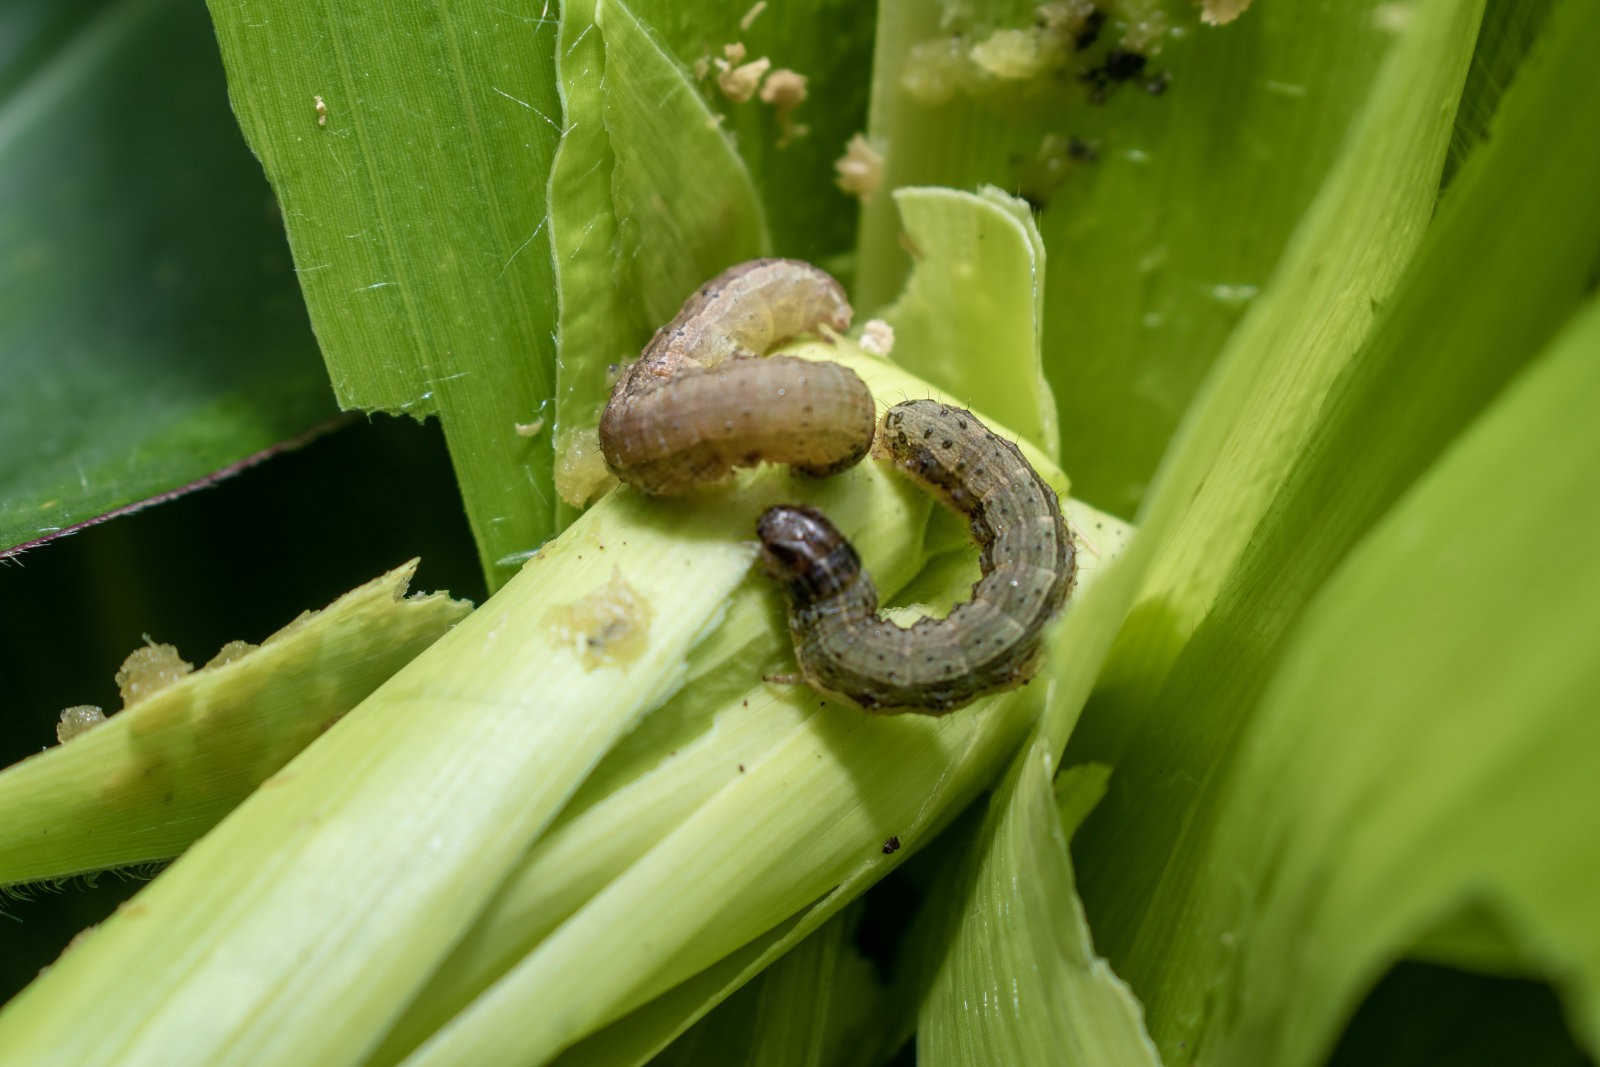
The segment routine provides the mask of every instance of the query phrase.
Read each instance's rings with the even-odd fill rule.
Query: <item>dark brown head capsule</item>
[[[763,513],[756,526],[762,545],[763,564],[769,575],[783,583],[792,601],[798,605],[809,605],[835,595],[856,583],[861,577],[860,561],[856,551],[824,514],[813,508],[797,506],[774,506]]]

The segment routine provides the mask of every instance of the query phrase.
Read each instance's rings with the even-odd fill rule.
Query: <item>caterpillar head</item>
[[[826,516],[815,508],[779,505],[766,510],[757,523],[757,534],[761,541],[763,564],[769,575],[783,583],[796,603],[809,603],[836,594],[853,584],[860,577],[860,560],[855,550]]]

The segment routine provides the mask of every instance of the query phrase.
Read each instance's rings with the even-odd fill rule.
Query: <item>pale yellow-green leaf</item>
[[[861,909],[852,906],[839,914],[652,1059],[653,1067],[696,1067],[708,1063],[762,1067],[863,1067],[880,1062],[888,1051],[882,1017],[885,991],[874,976],[872,965],[855,951],[853,941]]]
[[[776,500],[807,500],[827,510],[861,545],[869,566],[919,549],[928,494],[870,461],[821,483],[764,470],[715,495],[668,502],[614,492],[532,559],[515,579],[288,765],[142,893],[0,1012],[0,1058],[81,1064],[203,1061],[232,1056],[263,1063],[351,1063],[367,1054],[609,749],[683,683],[690,653],[728,615],[763,626],[727,604],[735,590],[777,606],[777,591],[751,569],[755,515]],[[943,720],[877,719],[847,708],[820,709],[809,689],[771,687],[747,678],[750,704],[788,705],[797,718],[747,774],[737,776],[547,936],[495,992],[553,973],[557,982],[535,994],[551,1008],[532,1027],[520,1004],[511,1031],[490,1029],[489,1044],[553,1052],[708,965],[834,887],[897,830],[909,846],[982,787],[1032,718],[1019,693]],[[800,349],[849,364],[887,401],[934,390],[842,342]],[[614,923],[618,911],[637,916],[639,896],[678,904],[642,947]],[[623,949],[654,953],[633,966],[572,968],[572,960]],[[798,873],[751,883],[752,862]],[[891,806],[873,808],[855,802],[864,785]],[[815,790],[815,804],[788,804],[795,790]]]
[[[778,721],[754,759],[735,733],[724,742],[716,735],[651,771],[550,835],[568,857],[596,849],[609,863],[583,866],[610,879],[407,1063],[431,1063],[511,1057],[538,1061],[628,1011],[643,1008],[648,1024],[618,1024],[576,1051],[580,1062],[609,1062],[623,1048],[644,1052],[659,1046],[826,920],[855,895],[921,846],[992,777],[1037,710],[1040,694],[1036,686],[993,697],[945,718],[865,716],[802,689],[759,686],[731,695],[712,717],[714,725],[757,714]],[[470,939],[477,962],[453,976],[477,988],[505,966],[529,930],[544,931],[532,907],[561,893],[568,871],[543,854],[516,877],[517,896],[503,895]],[[1114,546],[1116,521],[1069,500],[1068,521]],[[655,910],[649,944],[640,946],[625,918],[666,897],[676,902],[670,911]],[[726,965],[718,960],[820,898],[799,922]],[[645,1003],[715,963],[688,997],[673,989],[667,1009],[655,1014]],[[1081,554],[1080,587],[1092,586],[1111,548]],[[962,559],[946,559],[946,587],[963,596],[971,579]],[[615,969],[574,969],[577,954],[602,953],[620,961]],[[880,396],[908,381],[869,374],[866,366],[855,364]],[[627,849],[606,840],[607,825],[633,823]],[[669,798],[687,789],[699,794],[694,810],[685,816]],[[900,838],[901,850],[885,856],[881,847],[891,835]],[[541,1021],[527,1019],[531,1004],[544,1005]],[[434,994],[452,1000],[461,995],[436,988]]]
[[[1319,1063],[1362,991],[1414,939],[1440,935],[1440,923],[1491,926],[1496,946],[1475,956],[1501,972],[1538,974],[1557,986],[1575,1035],[1592,1056],[1600,1051],[1600,913],[1594,906],[1594,872],[1600,869],[1594,762],[1600,750],[1600,661],[1593,653],[1600,620],[1600,559],[1592,549],[1600,512],[1593,461],[1600,447],[1600,304],[1594,300],[1356,549],[1307,611],[1262,701],[1258,720],[1220,783],[1221,809],[1188,903],[1192,924],[1170,948],[1172,965],[1214,976],[1228,997],[1194,1035],[1204,1063]],[[1483,507],[1485,486],[1494,487],[1495,507]]]
[[[905,185],[941,185],[970,191],[988,183],[1028,198],[1051,257],[1045,300],[1044,358],[1063,426],[1062,455],[1085,496],[1111,512],[1130,517],[1147,496],[1154,471],[1231,332],[1265,287],[1309,205],[1347,145],[1382,64],[1419,6],[1379,0],[1288,0],[1258,5],[1226,28],[1205,27],[1190,0],[1138,0],[1094,5],[1111,14],[1091,46],[1051,57],[1038,77],[969,79],[972,52],[998,32],[1036,34],[1042,12],[1071,13],[1079,5],[1006,0],[960,3],[884,0],[879,5],[869,134],[885,151],[882,189],[863,204],[856,296],[865,315],[895,299],[910,265],[890,192]],[[1149,56],[1136,76],[1103,88],[1082,79],[1119,47]],[[911,91],[916,78],[939,81],[938,55],[961,68],[944,100]],[[1141,10],[1172,30],[1154,37],[1139,30]]]
[[[1123,686],[1158,686],[1169,659],[1204,618],[1306,443],[1318,429],[1325,396],[1366,340],[1378,302],[1396,285],[1431,213],[1453,107],[1475,36],[1480,5],[1444,2],[1419,8],[1388,59],[1343,157],[1305,218],[1265,295],[1245,317],[1157,481],[1131,550],[1056,631],[1051,668],[1057,684],[1034,759],[1059,753],[1109,648],[1111,634],[1131,604],[1144,641],[1138,658],[1115,656],[1097,683],[1114,694]],[[995,1028],[1007,1041],[1034,1041],[1035,1056],[1050,1046],[1045,1029],[1057,1021],[1041,1017],[1029,1029]],[[962,983],[958,1000],[969,1003],[991,993],[992,984],[976,971],[951,976]],[[1004,882],[1013,869],[998,855],[986,860],[980,877]],[[1046,939],[1049,922],[1022,923],[1026,937]],[[991,813],[991,823],[1026,818],[1025,806],[1014,812]],[[1167,744],[1186,744],[1180,724],[1171,725]],[[993,918],[975,906],[964,919],[979,924]],[[1093,1038],[1088,1028],[1070,1031],[1073,1041]]]
[[[612,743],[681,684],[684,655],[744,577],[754,553],[735,514],[685,508],[670,522],[653,502],[621,494],[590,514],[459,626],[288,765],[136,898],[0,1012],[0,1059],[69,1063],[207,1062],[235,1057],[261,1063],[356,1062],[474,917],[509,869]],[[576,632],[573,611],[614,603],[622,588],[647,609]],[[611,665],[595,660],[620,637],[642,637],[631,660]],[[97,1026],[80,1026],[91,1005]]]
[[[907,187],[895,190],[894,197],[909,245],[914,249],[913,271],[900,298],[881,315],[894,329],[893,359],[922,377],[1000,419],[1055,459],[1060,443],[1054,402],[1040,362],[1045,262],[1043,245],[1026,204],[990,187],[976,194],[938,187]]]
[[[292,623],[240,658],[186,675],[63,745],[52,748],[0,772],[0,886],[175,856],[191,844],[301,749],[470,611],[470,604],[441,594],[405,597],[417,564],[415,559]]]
[[[1094,950],[1090,931],[1075,889],[1067,840],[1077,821],[1064,826],[1058,804],[1064,804],[1080,820],[1104,791],[1106,768],[1089,765],[1064,773],[1052,795],[1053,757],[1037,743],[1020,754],[989,803],[983,823],[955,870],[945,872],[921,934],[932,942],[922,953],[934,961],[930,984],[918,1010],[918,1063],[931,1066],[976,1064],[1159,1067],[1161,1061],[1144,1028],[1140,1004]]]
[[[1600,27],[1593,4],[1558,4],[1504,96],[1489,137],[1450,181],[1422,245],[1372,331],[1311,416],[1316,421],[1270,507],[1250,521],[1248,544],[1225,578],[1200,627],[1187,639],[1171,623],[1158,596],[1132,616],[1067,753],[1071,757],[1114,761],[1120,770],[1108,796],[1077,841],[1081,893],[1096,924],[1097,943],[1144,999],[1153,1034],[1164,1051],[1193,1046],[1211,1000],[1195,975],[1213,970],[1202,957],[1185,966],[1177,952],[1198,931],[1194,897],[1215,869],[1208,856],[1225,772],[1250,734],[1262,695],[1300,613],[1348,552],[1547,340],[1592,283],[1595,249],[1600,242],[1600,203],[1591,194],[1600,158],[1597,109],[1552,107],[1552,101],[1594,100],[1594,67],[1577,58],[1596,49]],[[1238,521],[1226,509],[1230,482],[1209,481],[1216,523]]]
[[[1171,504],[1156,498],[1150,510],[1174,506],[1182,510],[1172,527],[1151,533],[1164,547],[1151,563],[1138,600],[1159,602],[1176,639],[1192,633],[1248,542],[1253,518],[1267,507],[1316,424],[1317,410],[1338,374],[1368,336],[1378,306],[1393,290],[1432,215],[1438,177],[1482,10],[1482,0],[1434,0],[1418,5],[1371,93],[1369,106],[1352,133],[1350,149],[1340,160],[1292,238],[1264,299],[1257,302],[1228,340],[1210,396],[1203,398],[1187,434],[1176,439],[1172,453],[1185,474],[1204,465],[1206,483],[1228,489],[1183,499],[1175,488],[1162,487]],[[1249,403],[1249,416],[1222,426],[1206,409],[1240,398],[1240,387],[1270,403]],[[1144,663],[1141,685],[1157,685],[1163,671],[1159,662]],[[1175,486],[1182,480],[1176,469],[1166,477]]]
[[[550,174],[550,218],[560,310],[555,418],[558,489],[567,503],[563,518],[609,482],[594,435],[613,369],[635,357],[656,326],[669,319],[695,287],[728,265],[767,253],[770,246],[761,204],[745,167],[683,69],[621,0],[581,0],[561,6],[557,62],[566,125]]]

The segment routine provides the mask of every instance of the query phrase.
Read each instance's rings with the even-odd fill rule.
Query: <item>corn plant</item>
[[[1600,10],[1586,0],[1098,0],[915,2],[583,0],[315,6],[288,0],[18,4],[0,74],[6,314],[0,317],[0,543],[17,763],[0,774],[0,927],[18,962],[0,1010],[0,1064],[1257,1064],[1578,1062],[1600,1055],[1600,715],[1600,481],[1600,303]],[[672,500],[614,485],[594,433],[614,376],[697,285],[733,262],[776,253],[817,262],[847,282],[857,317],[850,336],[797,339],[783,351],[856,370],[881,406],[929,395],[976,411],[1062,495],[1080,572],[1032,681],[945,716],[874,715],[796,682],[780,592],[756,564],[755,517],[775,502],[816,505],[853,541],[897,620],[950,610],[978,574],[966,529],[924,491],[873,459],[822,480],[767,466]],[[159,621],[222,652],[196,669],[141,616],[181,582],[248,590],[235,619],[321,605],[248,647],[198,602]],[[55,938],[34,898],[95,901],[94,872],[163,862]],[[106,686],[119,657],[82,634],[135,634],[153,632],[117,673],[122,710],[98,713],[59,710]],[[334,471],[381,486],[388,511],[278,489]],[[168,514],[204,551],[140,554],[123,531]],[[294,556],[221,537],[230,507],[290,531]],[[476,602],[408,592],[417,554]],[[413,415],[438,435],[356,422],[336,411]]]

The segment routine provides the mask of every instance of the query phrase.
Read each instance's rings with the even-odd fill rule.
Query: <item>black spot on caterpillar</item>
[[[785,463],[819,476],[845,469],[864,457],[874,434],[875,407],[869,390],[854,372],[839,364],[779,356],[757,359],[779,343],[800,334],[844,330],[853,312],[839,283],[817,267],[791,259],[760,259],[732,266],[689,297],[675,318],[660,329],[615,386],[600,420],[600,443],[608,467],[619,479],[648,493],[670,496],[722,478],[734,468],[766,461]]]
[[[821,512],[806,507],[780,506],[768,509],[757,523],[766,570],[784,584],[789,600],[789,625],[801,674],[812,686],[847,697],[870,711],[909,710],[941,715],[982,695],[1023,683],[1036,667],[1043,629],[1071,591],[1075,575],[1074,547],[1055,495],[1012,443],[998,437],[968,411],[927,399],[897,404],[885,414],[875,450],[967,517],[981,551],[981,576],[968,599],[943,619],[923,618],[907,629],[879,616],[876,590],[852,546]]]

